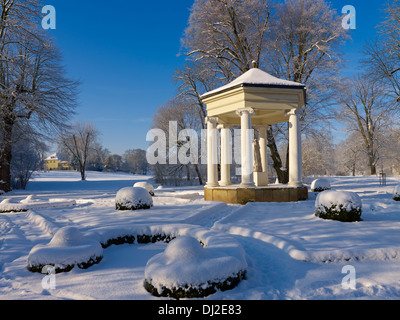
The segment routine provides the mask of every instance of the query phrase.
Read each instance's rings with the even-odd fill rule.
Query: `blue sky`
[[[68,76],[82,82],[77,111],[76,120],[91,121],[101,133],[100,142],[113,153],[121,154],[128,149],[147,148],[146,135],[151,124],[152,118],[158,107],[175,96],[176,85],[172,81],[173,72],[184,63],[184,57],[178,56],[180,49],[180,40],[187,24],[193,0],[160,0],[146,1],[127,0],[110,2],[102,0],[52,0],[45,3],[56,7],[56,30],[49,30],[62,52]],[[347,58],[351,61],[345,71],[350,74],[356,71],[360,50],[365,41],[375,35],[375,26],[380,21],[383,2],[376,0],[332,0],[333,7],[339,11],[346,5],[353,5],[357,11],[357,29],[351,32],[353,39],[344,49]]]

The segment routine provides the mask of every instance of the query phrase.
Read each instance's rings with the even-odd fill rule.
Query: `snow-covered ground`
[[[85,270],[75,268],[70,272],[55,275],[55,288],[45,288],[41,285],[45,275],[28,271],[27,266],[28,255],[34,246],[49,243],[56,231],[64,227],[76,227],[85,235],[94,234],[99,231],[115,233],[140,226],[161,226],[175,228],[191,225],[232,237],[245,250],[247,263],[247,278],[232,290],[214,294],[205,299],[254,300],[277,299],[400,299],[400,203],[392,200],[392,191],[400,180],[389,177],[387,186],[379,186],[377,177],[334,177],[329,179],[333,190],[343,190],[355,192],[361,197],[363,208],[362,221],[353,223],[323,220],[314,216],[316,194],[311,192],[309,201],[294,203],[249,203],[245,206],[203,201],[203,189],[199,187],[160,188],[155,190],[154,207],[148,210],[121,212],[115,210],[115,195],[120,188],[133,186],[138,181],[151,181],[149,177],[128,175],[120,173],[101,173],[89,172],[87,181],[79,181],[79,173],[73,172],[36,173],[27,190],[0,196],[0,202],[6,198],[15,203],[30,197],[33,205],[29,211],[17,213],[0,213],[0,299],[133,299],[148,300],[157,299],[147,292],[143,286],[146,263],[154,256],[164,251],[167,245],[163,243],[112,245],[104,250],[101,262]],[[354,274],[355,288],[349,288],[348,278]],[[50,204],[38,206],[40,202]]]

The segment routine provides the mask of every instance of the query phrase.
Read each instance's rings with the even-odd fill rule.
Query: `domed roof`
[[[275,124],[289,121],[288,111],[295,109],[299,109],[307,103],[307,98],[306,85],[291,81],[279,79],[259,69],[254,67],[230,83],[207,93],[201,96],[202,101],[207,105],[207,117],[217,117],[220,124],[240,125],[240,117],[236,114],[237,110],[244,108],[251,108],[255,111],[252,117],[252,121],[253,125]]]
[[[303,84],[291,81],[279,79],[257,68],[253,68],[248,71],[230,83],[226,85],[204,94],[202,98],[210,97],[210,96],[221,93],[225,91],[239,87],[246,87],[244,86],[253,87],[289,88],[292,87],[299,89],[300,88],[305,88],[305,85]]]

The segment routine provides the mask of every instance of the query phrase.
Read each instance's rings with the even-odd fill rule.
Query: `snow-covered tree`
[[[329,73],[329,82],[336,80],[333,76],[340,62],[338,50],[346,35],[341,25],[341,17],[323,0],[287,0],[283,2],[260,0],[196,0],[193,5],[188,27],[182,40],[184,53],[189,61],[183,70],[177,72],[176,78],[184,89],[179,94],[191,96],[198,100],[200,94],[233,80],[251,68],[253,59],[258,66],[281,78],[305,83],[310,89],[309,95],[310,99],[305,114],[308,120],[306,124],[309,128],[318,119],[326,118],[323,112],[329,101],[326,89],[332,86],[318,86],[320,80]],[[268,144],[274,167],[281,182],[288,182],[288,167],[284,168],[276,141],[280,127],[273,126],[268,132]],[[204,118],[205,109],[200,100],[199,109]]]
[[[353,80],[343,83],[339,97],[339,101],[342,106],[337,117],[347,124],[347,129],[351,132],[356,132],[363,141],[364,153],[366,159],[368,163],[370,174],[374,175],[377,171],[376,167],[381,155],[381,151],[385,144],[385,131],[398,114],[397,104],[387,95],[387,87],[377,80],[368,77],[364,75],[358,75]]]
[[[104,163],[104,171],[114,171],[112,172],[120,171],[123,167],[123,163],[122,156],[121,156],[117,154],[113,154],[106,157]]]
[[[25,189],[34,171],[39,169],[40,164],[42,159],[40,158],[39,154],[35,149],[35,142],[33,141],[20,140],[13,146],[13,156],[11,164],[12,187],[16,189]]]
[[[147,174],[149,169],[149,165],[146,158],[146,151],[141,149],[131,149],[126,151],[125,152],[122,156],[124,172],[125,170],[134,174]]]
[[[100,142],[96,141],[94,141],[89,151],[87,163],[87,168],[88,170],[101,171],[104,169],[105,159],[111,154],[109,150],[108,149],[103,147]],[[74,159],[69,159],[72,160]]]
[[[88,123],[76,122],[68,131],[61,133],[59,140],[60,147],[66,152],[71,154],[76,162],[78,168],[81,175],[81,180],[86,180],[86,171],[88,160],[89,152],[96,140],[98,136],[98,132],[92,123]]]
[[[28,128],[32,131],[44,133],[62,128],[73,112],[75,105],[77,83],[65,78],[65,72],[61,65],[61,60],[59,52],[48,35],[40,26],[42,3],[38,0],[0,0],[0,151],[0,190],[11,191],[11,179],[10,168],[12,160],[13,146],[16,142],[13,132],[17,126]]]
[[[153,127],[164,131],[167,142],[167,161],[168,165],[164,164],[157,164],[154,169],[155,173],[162,175],[157,178],[160,183],[165,180],[165,177],[172,176],[185,175],[188,182],[195,176],[201,186],[204,180],[203,173],[201,169],[201,149],[200,151],[201,143],[200,139],[202,125],[198,113],[198,109],[186,100],[186,96],[179,96],[159,108],[153,118]],[[184,157],[191,157],[187,163],[179,160],[183,150],[186,150]],[[184,149],[189,146],[188,150]]]
[[[400,102],[400,0],[389,0],[384,11],[385,15],[385,19],[378,27],[379,34],[376,38],[368,41],[364,49],[365,57],[363,60],[365,68],[368,72],[368,76],[383,82],[389,89],[387,93],[392,95],[394,101]]]
[[[240,75],[248,71],[253,60],[259,65],[263,55],[265,55],[266,45],[266,38],[269,25],[270,8],[267,0],[196,0],[191,10],[188,27],[182,40],[184,53],[195,61],[200,61],[208,67],[217,78],[223,81],[231,81]]]
[[[305,176],[318,176],[331,175],[335,173],[335,147],[332,142],[332,136],[326,134],[310,134],[303,142],[303,172]]]
[[[400,175],[400,128],[397,122],[393,126],[386,128],[385,133],[385,138],[383,151],[380,160],[379,165],[380,169],[390,174],[395,174]]]
[[[365,164],[364,149],[363,142],[360,136],[355,132],[354,132],[348,136],[346,140],[342,141],[336,146],[335,151],[336,174],[341,175],[349,175],[356,176],[356,174],[360,173],[365,171]]]
[[[331,117],[330,108],[335,102],[332,98],[334,85],[339,81],[338,73],[342,62],[340,56],[341,48],[347,37],[345,30],[341,26],[341,18],[326,0],[287,0],[282,3],[273,1],[273,13],[271,17],[271,30],[268,37],[267,48],[267,54],[264,58],[268,71],[277,77],[305,84],[307,88],[308,100],[303,110],[302,125],[303,132],[319,135],[326,131],[326,121]],[[280,181],[284,183],[288,182],[289,162],[286,160],[286,168],[282,171],[283,163],[277,151],[274,137],[281,132],[287,134],[287,130],[282,130],[282,126],[272,126],[268,134],[268,145],[271,151],[271,156]]]

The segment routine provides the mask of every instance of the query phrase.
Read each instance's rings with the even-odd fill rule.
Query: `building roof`
[[[248,71],[230,83],[226,85],[204,94],[201,98],[205,98],[217,94],[221,93],[225,91],[233,89],[237,87],[242,87],[246,86],[253,87],[265,87],[298,88],[305,88],[305,85],[303,84],[291,81],[279,79],[257,68],[253,68]]]
[[[45,159],[45,161],[48,160],[59,160],[58,157],[57,153],[55,153],[51,155]]]

